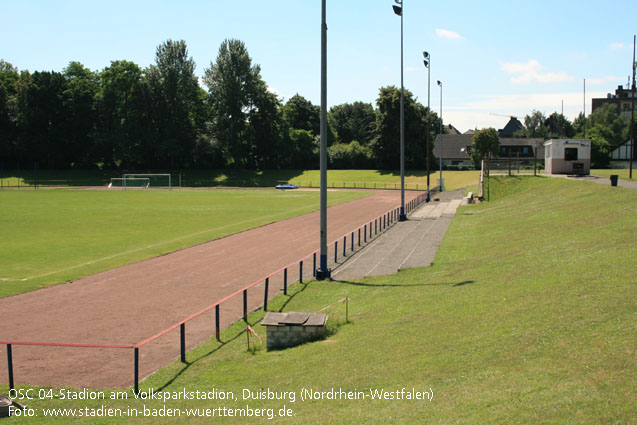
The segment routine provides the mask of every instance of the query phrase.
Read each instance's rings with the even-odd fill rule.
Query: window
[[[576,148],[565,148],[565,160],[568,161],[574,161],[578,160],[578,149]]]

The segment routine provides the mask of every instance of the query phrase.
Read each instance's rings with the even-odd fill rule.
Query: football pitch
[[[284,192],[272,190],[245,190],[46,190],[30,191],[8,190],[0,191],[0,226],[2,233],[0,240],[0,298],[68,281],[226,236],[231,234],[314,211],[319,209],[319,193],[315,191]],[[328,200],[329,206],[366,196],[366,192],[331,191]]]

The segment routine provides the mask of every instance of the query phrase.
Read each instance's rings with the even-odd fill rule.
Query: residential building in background
[[[615,91],[615,94],[608,93],[606,98],[592,98],[592,113],[598,108],[606,104],[612,104],[616,106],[618,115],[621,115],[630,118],[632,104],[635,100],[632,96],[632,91],[628,88],[626,89],[620,84]]]

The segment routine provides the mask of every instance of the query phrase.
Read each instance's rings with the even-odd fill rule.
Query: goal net
[[[154,188],[165,188],[172,189],[172,183],[171,174],[153,173],[127,173],[122,175],[122,178],[128,180],[132,179],[143,178],[148,179],[149,183],[149,187]]]
[[[132,178],[129,177],[125,178],[112,178],[107,188],[120,188],[124,189],[129,188],[148,188],[150,184],[149,178]]]

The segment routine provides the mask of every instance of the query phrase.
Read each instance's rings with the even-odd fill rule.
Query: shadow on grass
[[[372,284],[360,282],[334,280],[334,282],[344,284],[357,286],[370,287],[413,287],[436,286],[449,286],[458,287],[466,285],[476,283],[472,280],[469,280],[461,282],[453,283],[426,283],[404,284]]]
[[[408,287],[427,286],[427,284],[372,284],[360,282],[353,281],[339,280],[333,280],[333,282],[341,284],[351,285],[355,286],[372,287]]]
[[[195,359],[188,361],[188,360],[184,363],[182,368],[171,378],[167,381],[160,387],[155,390],[155,391],[159,392],[170,386],[172,384],[184,373],[190,368],[190,366],[210,356],[219,351],[231,342],[232,342],[245,335],[245,330],[242,330],[232,337],[224,341],[220,341],[220,345],[209,351],[199,356]],[[249,325],[251,326],[255,325],[261,322],[262,318]],[[244,321],[241,318],[240,322]]]

